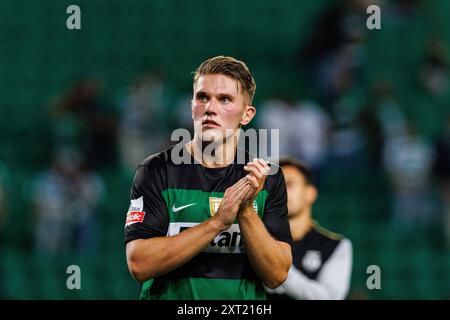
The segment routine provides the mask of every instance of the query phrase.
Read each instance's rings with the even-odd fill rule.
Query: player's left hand
[[[247,194],[246,200],[251,200],[251,204],[252,204],[258,193],[263,189],[265,180],[269,172],[270,168],[268,164],[262,159],[254,158],[253,161],[249,162],[244,166],[244,170],[250,172],[246,177],[250,182],[252,187],[251,191]]]

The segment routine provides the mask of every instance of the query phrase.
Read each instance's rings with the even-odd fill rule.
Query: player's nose
[[[212,99],[206,104],[205,113],[209,115],[210,114],[216,114],[217,110],[217,103],[215,99]]]

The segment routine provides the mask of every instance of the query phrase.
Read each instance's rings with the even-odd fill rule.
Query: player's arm
[[[291,247],[288,243],[276,240],[269,234],[262,221],[252,207],[248,207],[239,213],[238,217],[241,233],[243,236],[247,255],[250,262],[253,267],[266,286],[270,288],[275,288],[285,281],[287,277],[289,268],[292,262],[291,251]]]
[[[126,246],[126,255],[128,267],[132,275],[137,281],[142,282],[146,280],[163,274],[171,271],[184,264],[196,255],[214,239],[223,228],[221,222],[213,217],[198,225],[188,229],[174,236],[169,236],[157,237],[146,239],[139,239],[128,242]]]
[[[287,280],[280,287],[275,289],[275,293],[286,294],[295,299],[320,300],[340,300],[345,299],[349,289],[351,276],[352,262],[352,248],[351,243],[348,239],[344,239],[339,245],[323,267],[316,280],[310,279],[294,267],[291,267]]]
[[[287,279],[288,272],[292,262],[291,249],[291,245],[286,242],[277,240],[271,235],[253,207],[253,201],[257,194],[262,189],[269,167],[263,160],[254,160],[244,168],[251,173],[247,177],[252,183],[253,188],[252,193],[249,197],[243,204],[238,214],[238,219],[241,232],[243,236],[247,255],[251,264],[265,285],[270,288],[274,288],[278,286]]]
[[[196,255],[214,239],[220,232],[229,228],[235,219],[238,209],[245,196],[251,188],[247,180],[242,179],[234,185],[226,190],[220,208],[215,216],[196,226],[188,229],[174,236],[164,236],[163,232],[156,233],[153,230],[164,217],[157,218],[158,215],[167,216],[167,212],[161,213],[163,206],[159,206],[151,205],[159,198],[155,192],[151,198],[147,193],[147,202],[151,204],[148,205],[146,214],[148,218],[145,224],[139,226],[141,230],[146,230],[146,239],[135,239],[127,243],[126,248],[126,256],[129,269],[134,278],[140,282],[169,272],[186,263]],[[147,178],[145,181],[152,181],[153,184],[157,184],[157,179],[152,180]],[[149,186],[146,193],[151,192],[152,187]]]

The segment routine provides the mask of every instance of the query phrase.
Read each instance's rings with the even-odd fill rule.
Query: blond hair
[[[196,83],[200,76],[211,74],[220,74],[228,76],[236,80],[240,85],[245,98],[248,105],[251,105],[256,89],[256,83],[249,69],[245,63],[232,57],[226,56],[217,56],[208,59],[202,63],[196,70],[194,74],[194,84]]]

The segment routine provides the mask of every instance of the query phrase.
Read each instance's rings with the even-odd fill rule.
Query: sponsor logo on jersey
[[[136,211],[132,211],[127,214],[127,216],[125,226],[128,226],[135,223],[142,223],[144,219],[145,213],[146,212]]]
[[[135,223],[142,223],[144,219],[145,213],[144,211],[143,213],[143,198],[141,195],[141,197],[137,199],[131,200],[130,206],[128,210],[126,218],[125,227]]]
[[[234,223],[230,228],[218,234],[209,244],[202,252],[221,253],[238,253],[245,252],[244,247],[244,242],[240,232],[239,225]],[[169,228],[167,235],[172,236],[180,233],[198,224],[199,223],[187,223],[177,222],[175,223],[170,223]]]
[[[195,205],[197,203],[191,203],[193,204],[188,204],[183,206],[177,207],[176,208],[174,203],[172,207],[172,211],[173,213],[177,213],[177,212],[182,210],[188,207]]]
[[[222,199],[222,198],[213,197],[209,197],[209,201],[210,211],[211,216],[214,216],[217,212],[220,206]],[[254,210],[258,213],[258,208],[256,200],[253,201],[253,206]]]
[[[310,250],[306,252],[302,262],[304,269],[309,272],[314,272],[318,270],[322,264],[322,261],[321,252],[316,250]]]

